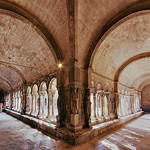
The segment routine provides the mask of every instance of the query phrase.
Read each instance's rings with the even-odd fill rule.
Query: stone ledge
[[[5,112],[10,115],[32,126],[32,127],[40,129],[53,135],[60,138],[65,140],[68,143],[74,145],[78,145],[84,143],[89,140],[96,136],[97,136],[103,133],[119,126],[120,125],[124,124],[124,123],[129,121],[137,117],[138,117],[143,114],[143,111],[128,115],[129,116],[122,117],[118,119],[113,120],[101,123],[102,124],[93,125],[91,129],[84,129],[81,131],[76,132],[78,133],[74,133],[65,128],[56,128],[56,124],[55,126],[54,124],[45,122],[36,118],[31,117],[26,115],[21,115],[20,113],[12,111],[12,110],[5,109]]]

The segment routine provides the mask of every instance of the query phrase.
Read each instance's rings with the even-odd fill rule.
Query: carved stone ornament
[[[79,93],[75,92],[72,94],[71,107],[72,114],[78,114],[78,94]]]

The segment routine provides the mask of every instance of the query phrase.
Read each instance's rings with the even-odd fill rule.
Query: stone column
[[[30,105],[31,102],[29,93],[27,93],[26,96],[26,112],[25,113],[29,115],[31,111],[31,106],[30,108],[31,103]]]
[[[46,92],[45,91],[41,91],[39,92],[40,98],[39,111],[39,112],[38,116],[40,118],[46,118],[44,110],[45,104],[45,96]],[[41,111],[41,107],[42,108],[42,112],[40,112]],[[42,102],[42,106],[41,105]]]
[[[105,107],[105,111],[104,116],[106,121],[108,121],[110,118],[109,107],[109,103],[110,95],[109,91],[105,91],[107,92],[104,92],[104,99],[105,97],[107,98],[103,100],[106,100],[104,101]]]
[[[50,111],[50,107],[51,101],[50,103],[51,95],[52,94],[49,90],[48,92],[48,113],[46,118],[49,120],[51,117]]]
[[[119,105],[120,105],[119,98],[119,94],[118,93],[114,93],[114,106],[115,114],[115,118],[117,118],[118,119],[120,114],[120,110]]]
[[[35,113],[36,117],[38,113],[37,110],[37,96],[38,96],[36,92],[35,94]]]
[[[96,113],[96,96],[94,92],[93,97],[93,101],[94,105],[93,103],[94,107],[93,110],[94,108],[94,116],[95,120],[97,120]]]
[[[52,93],[51,97],[52,95],[52,116],[54,116],[54,93]]]
[[[24,85],[21,90],[21,114],[25,114],[26,110],[26,102],[27,102],[26,98],[26,94],[25,85]]]
[[[39,102],[38,100],[39,108],[38,113],[38,117],[40,117],[41,113],[41,94],[39,92]]]
[[[32,111],[31,115],[36,116],[37,116],[36,107],[37,102],[35,101],[37,101],[36,96],[37,93],[36,92],[32,92]]]

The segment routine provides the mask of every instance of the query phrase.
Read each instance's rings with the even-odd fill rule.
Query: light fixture
[[[62,64],[60,64],[62,63],[58,64],[58,68],[62,68]]]

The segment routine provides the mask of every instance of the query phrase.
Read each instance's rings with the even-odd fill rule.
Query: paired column
[[[39,110],[38,117],[41,118],[46,118],[45,111],[44,112],[45,104],[45,99],[46,91],[40,91],[39,94],[40,99],[39,100]]]

